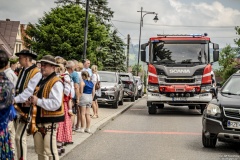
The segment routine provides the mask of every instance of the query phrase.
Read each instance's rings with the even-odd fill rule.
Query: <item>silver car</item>
[[[123,95],[124,93],[123,86],[122,82],[119,77],[119,74],[115,72],[103,71],[99,71],[98,73],[100,77],[101,86],[101,90],[102,94],[101,97],[98,97],[98,104],[101,105],[111,105],[113,109],[114,108],[118,108],[118,105],[123,105]]]

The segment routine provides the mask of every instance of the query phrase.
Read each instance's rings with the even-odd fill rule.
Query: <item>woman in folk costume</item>
[[[16,112],[13,106],[14,96],[14,87],[13,83],[9,80],[4,72],[5,68],[7,65],[9,60],[8,56],[5,51],[1,50],[0,51],[0,159],[3,160],[10,160],[14,159],[14,157],[11,145],[10,135],[8,129],[8,122],[14,119],[16,115]]]
[[[71,111],[71,103],[68,102],[71,102],[71,79],[69,74],[65,72],[67,71],[66,70],[63,64],[59,64],[59,66],[57,69],[57,73],[62,80],[64,85],[64,109],[65,117],[64,122],[59,123],[59,125],[57,131],[57,136],[58,148],[62,149],[61,150],[61,153],[59,154],[64,153],[63,144],[72,144],[72,126],[71,115],[69,111],[70,109]]]

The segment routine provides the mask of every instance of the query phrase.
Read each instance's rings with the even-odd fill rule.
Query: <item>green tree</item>
[[[69,5],[59,6],[55,8],[51,9],[50,13],[45,13],[43,17],[38,20],[38,24],[32,24],[30,23],[28,28],[26,31],[27,36],[24,38],[25,42],[30,49],[30,47],[41,56],[39,56],[40,59],[43,55],[50,54],[54,56],[60,56],[66,59],[73,59],[80,60],[82,57],[84,38],[85,11],[78,5],[73,4]],[[109,37],[107,28],[104,25],[97,23],[95,15],[89,14],[89,24],[87,54],[87,58],[91,60],[93,64],[97,64],[101,69],[102,65],[102,61],[97,61],[97,57],[104,58],[105,55],[96,51],[98,47],[105,47],[109,42]]]
[[[142,65],[137,65],[136,63],[133,67],[132,65],[132,74],[135,76],[137,76],[137,71],[139,73],[143,71],[142,69]]]
[[[236,68],[235,67],[237,64],[235,60],[234,60],[236,56],[236,50],[234,49],[229,45],[227,45],[220,53],[219,61],[219,65],[222,67],[218,70],[217,71],[217,75],[220,75],[222,77],[223,81],[222,83],[224,83],[232,74],[236,72]]]
[[[126,67],[125,63],[126,57],[124,51],[124,45],[125,45],[123,41],[117,36],[117,31],[115,30],[111,33],[110,34],[110,39],[111,39],[108,45],[105,49],[108,53],[106,57],[103,62],[104,68],[104,70],[119,71],[126,71]]]
[[[234,39],[235,44],[237,44],[240,49],[240,38],[235,38],[237,39]],[[236,34],[240,36],[240,27],[238,26],[235,27],[236,33]]]

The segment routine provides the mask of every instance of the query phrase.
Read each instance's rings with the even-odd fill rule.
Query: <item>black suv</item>
[[[240,86],[240,73],[235,73],[227,80],[221,88],[213,89],[212,87],[211,91],[214,97],[209,103],[204,111],[203,115],[202,124],[203,122],[202,140],[203,146],[211,148],[215,147],[217,140],[221,141],[230,142],[240,142]]]
[[[137,82],[133,76],[132,73],[119,73],[121,80],[124,85],[124,98],[131,98],[132,103],[133,102],[138,99],[138,91]]]

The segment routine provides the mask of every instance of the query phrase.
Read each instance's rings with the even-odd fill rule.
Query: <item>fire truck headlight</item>
[[[198,75],[199,76],[195,76],[195,81],[197,84],[201,84],[202,78],[202,76]]]
[[[160,75],[158,76],[159,82],[159,84],[165,83],[165,80],[166,76],[164,75]]]
[[[148,91],[151,92],[157,92],[158,93],[159,92],[159,88],[158,87],[160,86],[156,85],[148,85]]]
[[[211,85],[207,85],[205,86],[201,86],[201,93],[205,93],[210,91],[211,87]]]

